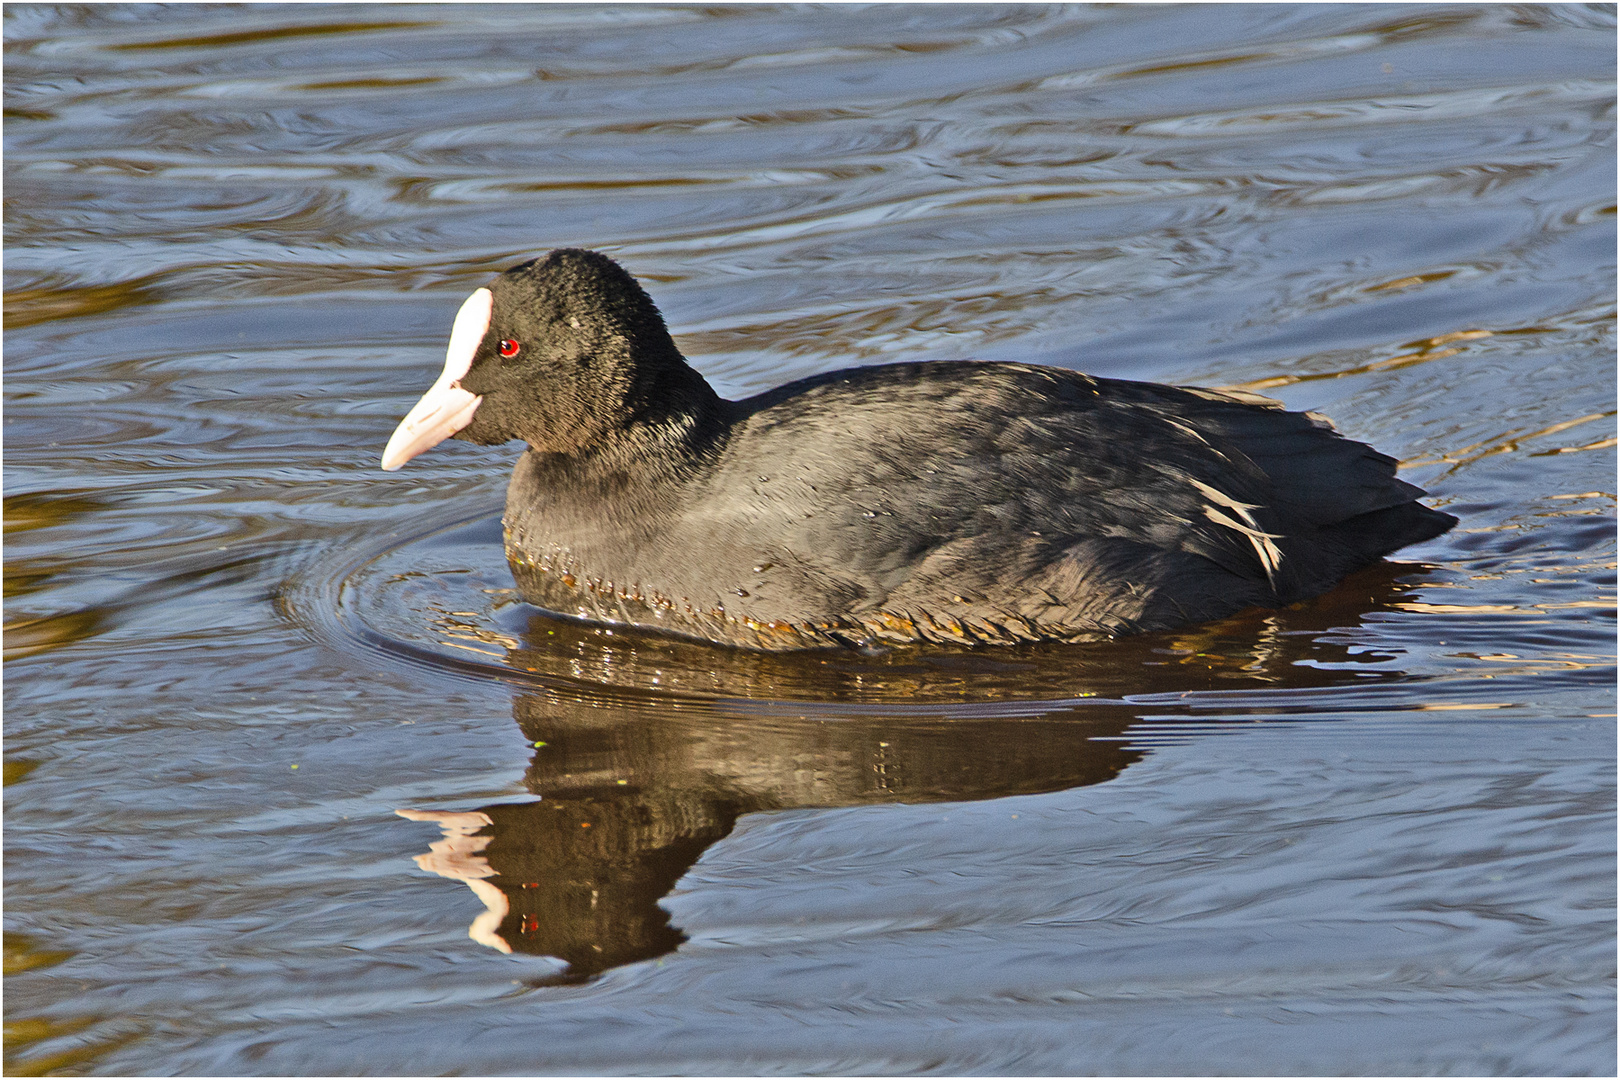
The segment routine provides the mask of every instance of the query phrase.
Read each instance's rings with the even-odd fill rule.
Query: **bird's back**
[[[615,551],[577,535],[561,544],[615,595],[583,602],[577,612],[770,648],[874,639],[988,641],[1083,638],[1203,621],[1250,606],[1286,604],[1323,591],[1351,570],[1450,527],[1454,519],[1413,502],[1422,491],[1395,478],[1395,461],[1333,431],[1325,421],[1246,395],[1092,378],[1065,370],[1012,364],[929,362],[854,369],[805,380],[734,405],[728,433],[706,465],[630,552],[621,537]]]

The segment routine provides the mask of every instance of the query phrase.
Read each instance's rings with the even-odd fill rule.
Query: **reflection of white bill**
[[[444,833],[443,839],[432,843],[428,852],[414,856],[414,861],[424,870],[447,878],[464,881],[485,905],[488,910],[476,917],[469,928],[469,935],[474,941],[505,953],[512,953],[511,946],[495,932],[509,911],[509,901],[503,892],[485,879],[499,874],[480,853],[490,844],[492,837],[475,835],[479,830],[492,824],[492,818],[479,811],[430,811],[402,809],[395,811],[397,815],[413,821],[433,821],[440,825]]]

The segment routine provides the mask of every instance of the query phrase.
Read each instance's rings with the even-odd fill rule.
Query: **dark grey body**
[[[752,399],[678,410],[637,434],[635,455],[528,451],[517,464],[506,501],[506,544],[515,577],[528,601],[560,613],[768,649],[915,640],[1000,643],[1048,639],[1080,640],[1209,620],[1255,605],[1280,606],[1323,592],[1347,573],[1396,549],[1444,533],[1456,519],[1415,503],[1422,490],[1396,479],[1394,459],[1339,435],[1321,418],[1290,412],[1254,396],[1091,378],[1071,371],[1022,365],[930,362],[848,370],[795,383]]]

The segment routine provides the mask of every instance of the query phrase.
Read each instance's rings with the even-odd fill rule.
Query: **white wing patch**
[[[1190,483],[1214,505],[1205,506],[1204,515],[1216,524],[1233,529],[1248,538],[1262,564],[1271,585],[1275,589],[1283,555],[1274,541],[1282,537],[1278,534],[1270,534],[1260,529],[1258,523],[1249,511],[1259,508],[1253,504],[1245,504],[1200,481],[1189,477]],[[1233,511],[1242,521],[1235,520],[1217,506]]]

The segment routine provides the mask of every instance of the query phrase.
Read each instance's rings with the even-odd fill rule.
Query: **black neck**
[[[564,453],[550,453],[534,447],[550,469],[567,472],[575,484],[632,490],[651,490],[685,481],[713,460],[729,433],[729,403],[718,396],[698,372],[682,362],[660,366],[656,381],[638,389],[625,411],[625,419],[583,446]]]

